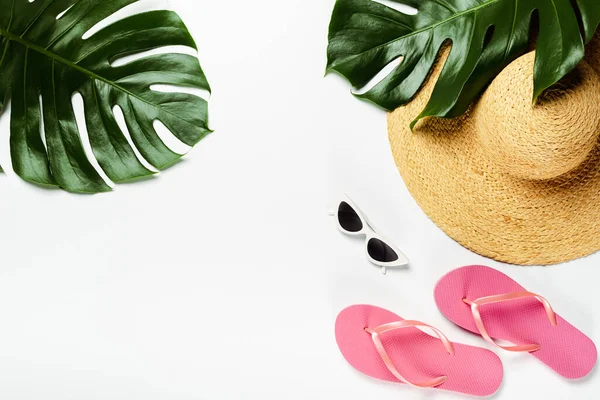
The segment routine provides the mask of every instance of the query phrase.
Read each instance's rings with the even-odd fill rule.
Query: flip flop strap
[[[408,327],[423,327],[431,329],[441,341],[443,345],[448,353],[454,355],[454,348],[452,344],[443,333],[434,327],[418,321],[406,320],[385,324],[373,329],[365,328],[365,331],[370,334],[377,350],[388,370],[400,381],[414,387],[423,388],[427,388],[439,386],[447,380],[447,376],[442,376],[418,383],[411,382],[402,376],[395,366],[391,358],[386,351],[381,341],[381,335],[387,332]]]
[[[551,324],[555,327],[557,324],[556,316],[549,302],[543,297],[534,293],[528,292],[515,292],[505,294],[482,297],[473,301],[469,301],[466,297],[463,301],[470,306],[475,323],[480,333],[485,340],[494,345],[505,350],[515,352],[532,352],[540,349],[540,345],[534,344],[511,346],[503,346],[496,343],[489,335],[481,317],[480,309],[482,305],[527,298],[535,298],[541,302],[544,307]]]

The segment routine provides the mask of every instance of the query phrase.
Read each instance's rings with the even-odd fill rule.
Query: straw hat
[[[392,112],[388,117],[390,143],[397,166],[411,194],[429,217],[451,237],[469,249],[488,257],[513,264],[532,265],[554,264],[585,256],[600,250],[600,39],[597,35],[586,51],[586,59],[567,77],[544,93],[532,107],[534,53],[529,53],[519,58],[500,73],[482,96],[465,115],[455,119],[430,118],[420,121],[412,133],[408,125],[426,105],[449,49],[444,50],[427,84],[411,103]]]

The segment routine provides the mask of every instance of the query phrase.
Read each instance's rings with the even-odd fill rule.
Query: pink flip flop
[[[528,352],[566,378],[575,379],[586,376],[594,367],[597,357],[596,347],[588,337],[559,316],[555,314],[547,300],[541,296],[527,291],[504,273],[485,266],[466,266],[450,272],[439,281],[435,289],[435,300],[438,307],[445,316],[460,327],[480,335],[489,342],[505,350],[516,352]],[[493,338],[510,342],[515,346],[503,346],[496,343]]]
[[[500,359],[492,352],[485,349],[451,342],[437,329],[421,322],[405,320],[391,312],[377,307],[366,305],[356,305],[343,310],[338,316],[335,329],[338,346],[348,363],[360,372],[377,379],[398,383],[403,383],[420,388],[435,388],[477,396],[487,396],[496,392],[500,385],[503,377],[503,369]],[[429,328],[437,337],[424,333],[416,327]]]

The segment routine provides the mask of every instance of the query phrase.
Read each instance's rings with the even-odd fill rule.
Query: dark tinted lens
[[[347,231],[355,233],[361,231],[363,227],[362,221],[358,215],[355,211],[350,205],[345,202],[342,202],[339,207],[338,212],[338,216],[339,222],[342,228]]]
[[[368,242],[368,246],[367,250],[370,257],[379,262],[385,263],[389,263],[394,262],[398,260],[398,256],[395,251],[382,241],[378,239],[373,238]]]

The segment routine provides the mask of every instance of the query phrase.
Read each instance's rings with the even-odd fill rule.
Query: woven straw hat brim
[[[502,262],[521,265],[544,265],[560,263],[589,255],[600,249],[600,142],[596,131],[589,149],[582,149],[583,162],[573,170],[553,179],[521,179],[498,168],[496,163],[491,162],[481,143],[481,126],[473,121],[479,106],[478,102],[464,115],[455,119],[429,118],[418,123],[413,133],[408,126],[427,104],[435,82],[441,71],[443,62],[438,62],[425,86],[412,102],[388,115],[389,140],[398,169],[411,194],[427,215],[449,236],[467,248],[477,253]],[[594,46],[590,54],[594,57],[600,53],[600,46]],[[526,72],[528,79],[532,79],[533,59],[531,55],[531,70]],[[498,110],[496,116],[512,110]],[[576,119],[580,110],[571,110]],[[509,100],[503,107],[513,107]],[[600,85],[594,95],[600,96]],[[597,102],[599,98],[593,97],[590,102]],[[505,126],[507,121],[496,121]],[[598,113],[595,107],[592,112]]]

